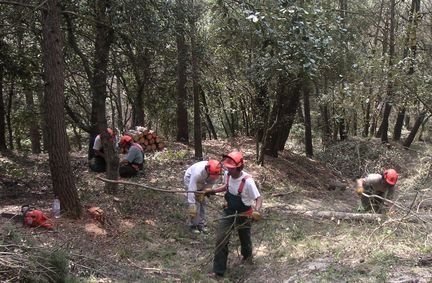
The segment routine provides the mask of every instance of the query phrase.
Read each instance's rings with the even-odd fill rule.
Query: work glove
[[[197,209],[195,204],[190,204],[189,207],[189,215],[191,219],[192,219],[196,218],[197,214]]]
[[[254,221],[258,221],[262,219],[262,217],[261,213],[257,211],[253,211],[251,217]]]
[[[355,190],[357,194],[362,195],[363,191],[364,193],[364,188],[362,187],[357,187]]]
[[[195,200],[201,203],[204,201],[205,197],[205,195],[203,191],[199,191],[201,192],[197,192],[193,193],[195,194]]]
[[[216,194],[214,190],[211,188],[206,188],[204,191],[204,195],[207,196],[214,195]]]

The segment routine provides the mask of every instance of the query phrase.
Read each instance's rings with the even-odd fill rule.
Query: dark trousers
[[[219,275],[223,275],[226,270],[227,262],[229,251],[228,247],[229,243],[229,239],[232,232],[237,229],[241,245],[241,255],[245,258],[250,258],[252,255],[251,226],[250,218],[245,217],[235,216],[231,215],[231,217],[225,218],[229,215],[225,212],[223,213],[224,218],[220,220],[217,237],[216,243],[215,254],[213,264],[213,272]]]
[[[119,173],[120,177],[124,178],[133,177],[131,176],[136,176],[138,172],[131,164],[127,164],[125,165],[121,165],[119,168]]]
[[[364,211],[368,212],[370,211],[376,213],[382,213],[383,209],[383,200],[378,198],[373,197],[369,198],[363,195],[362,194],[361,200],[362,206],[364,210]],[[377,195],[381,197],[384,197],[385,193],[381,192],[375,192],[373,188],[370,186],[365,186],[364,189],[364,193],[368,195]]]
[[[90,169],[95,172],[105,172],[106,170],[106,162],[104,158],[100,156],[96,156],[91,159],[90,158],[89,165]]]

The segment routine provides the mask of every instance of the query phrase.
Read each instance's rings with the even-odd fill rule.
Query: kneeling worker
[[[127,151],[127,155],[124,159],[120,161],[120,165],[119,170],[120,177],[125,178],[131,177],[137,175],[138,172],[143,169],[144,157],[144,153],[143,148],[139,144],[134,142],[132,137],[128,136],[129,135],[125,135],[121,137],[119,147]]]

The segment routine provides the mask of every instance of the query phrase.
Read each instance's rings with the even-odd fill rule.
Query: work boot
[[[209,233],[209,229],[205,226],[199,226],[198,228],[202,233],[207,234]]]
[[[193,234],[200,234],[200,230],[198,226],[197,225],[194,225],[190,226],[190,229]]]

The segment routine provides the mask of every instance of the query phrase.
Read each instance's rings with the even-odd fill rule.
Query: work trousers
[[[251,226],[250,218],[242,216],[233,215],[229,215],[225,209],[223,217],[220,221],[218,229],[217,236],[214,260],[213,265],[213,272],[219,275],[223,275],[226,270],[229,251],[228,247],[230,238],[232,231],[237,230],[241,245],[241,255],[246,259],[252,256]]]

